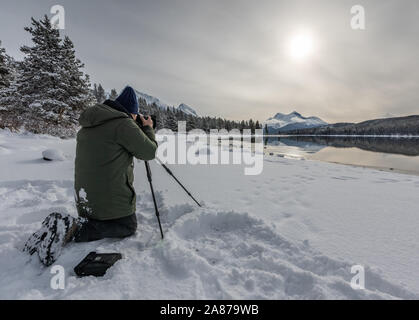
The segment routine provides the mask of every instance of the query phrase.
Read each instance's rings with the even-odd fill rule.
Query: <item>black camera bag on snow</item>
[[[122,259],[122,255],[119,253],[102,253],[90,252],[74,269],[75,273],[80,277],[87,276],[91,276],[99,277],[105,275],[106,271],[118,260]]]

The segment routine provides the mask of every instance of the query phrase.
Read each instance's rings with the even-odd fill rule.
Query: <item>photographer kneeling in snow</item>
[[[55,262],[61,252],[61,248],[70,241],[85,242],[108,238],[124,238],[134,234],[137,227],[137,221],[135,212],[136,194],[133,185],[133,157],[144,160],[153,160],[157,149],[151,116],[146,119],[139,113],[138,101],[134,90],[127,86],[115,101],[107,100],[102,104],[98,104],[85,110],[80,117],[79,122],[82,127],[77,134],[77,144],[75,166],[75,195],[79,219],[66,214],[52,213],[43,221],[41,229],[32,235],[26,243],[24,250],[32,254],[37,252],[42,263],[48,266]],[[141,119],[143,125],[141,129],[136,123],[137,117]]]

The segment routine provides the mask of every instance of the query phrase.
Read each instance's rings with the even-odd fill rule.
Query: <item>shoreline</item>
[[[364,168],[371,169],[379,171],[394,173],[403,174],[408,175],[419,176],[419,171],[401,169],[397,168],[389,167],[384,167],[369,165],[355,164],[336,161],[331,161],[319,159],[312,158],[305,156],[295,156],[284,154],[278,153],[273,155],[268,152],[264,152],[264,156],[286,158],[286,159],[299,160],[313,161],[317,161],[325,163],[330,163],[342,165],[349,166]]]
[[[392,138],[397,139],[399,138],[404,139],[408,139],[412,138],[414,139],[419,138],[419,135],[402,135],[404,134],[398,135],[328,135],[324,134],[320,135],[314,134],[283,134],[269,135],[265,134],[262,136],[267,137],[299,137],[297,136],[306,137],[340,137],[369,138]]]
[[[419,176],[419,172],[414,171],[410,170],[406,170],[394,168],[381,167],[377,166],[362,165],[343,163],[344,162],[328,161],[316,159],[309,159],[307,158],[306,160],[314,161],[318,161],[343,165],[357,167],[368,169],[371,169],[386,172],[395,173],[408,175]]]

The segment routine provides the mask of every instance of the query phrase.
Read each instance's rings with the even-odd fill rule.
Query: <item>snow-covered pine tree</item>
[[[17,76],[19,65],[12,57],[6,54],[6,49],[1,47],[1,40],[0,42],[0,90],[10,87],[14,85],[14,82]]]
[[[197,128],[196,119],[196,117],[191,115],[187,115],[186,118],[186,130],[189,131]]]
[[[65,101],[62,79],[63,70],[61,68],[62,55],[60,43],[59,31],[53,28],[47,16],[42,20],[38,21],[33,18],[31,20],[32,27],[24,27],[32,36],[33,46],[22,46],[21,51],[26,55],[22,63],[22,71],[17,83],[17,90],[20,97],[19,110],[25,117],[25,128],[38,133],[43,133],[45,129],[53,127],[58,127],[60,122],[60,117],[68,106]]]
[[[111,91],[109,97],[110,100],[114,100],[118,97],[118,93],[117,93],[116,89],[111,89]]]
[[[97,102],[98,93],[97,89],[97,85],[98,84],[94,83],[94,86],[92,90],[92,93],[95,98],[96,101],[94,102]]]
[[[9,86],[11,73],[9,66],[7,62],[7,57],[5,51],[5,49],[1,47],[1,40],[0,42],[0,89],[4,88]]]
[[[21,125],[18,114],[16,112],[15,107],[17,103],[16,94],[16,81],[18,70],[19,65],[12,57],[7,55],[5,49],[0,47],[0,128],[8,128],[12,130],[17,130]],[[1,47],[1,40],[0,45]]]
[[[164,128],[165,128],[169,129],[173,131],[177,131],[178,127],[177,119],[175,114],[171,109],[170,111],[169,106],[166,111],[166,119]]]
[[[77,120],[80,113],[89,106],[92,105],[95,101],[90,89],[90,83],[89,76],[80,70],[84,68],[84,64],[78,59],[76,57],[74,46],[72,42],[67,35],[62,43],[63,57],[63,66],[65,73],[63,76],[68,84],[66,93],[67,103],[69,108],[65,109],[63,115],[67,117],[72,123],[77,124]]]
[[[96,99],[98,103],[102,103],[106,100],[106,96],[105,91],[100,83],[97,88],[97,94]]]
[[[32,35],[33,47],[22,46],[21,50],[25,55],[17,81],[17,91],[19,99],[17,109],[24,119],[24,125],[27,130],[37,133],[46,133],[61,136],[73,136],[77,128],[77,119],[80,111],[93,103],[93,97],[89,89],[89,78],[80,70],[84,65],[76,58],[74,47],[69,38],[61,39],[58,30],[53,28],[49,19],[46,15],[40,20],[31,19],[31,26],[24,29]]]

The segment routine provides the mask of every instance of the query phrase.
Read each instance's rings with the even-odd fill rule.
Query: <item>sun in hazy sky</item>
[[[313,36],[310,32],[306,31],[301,31],[294,34],[288,41],[288,51],[289,55],[292,59],[296,61],[303,62],[309,59],[314,53],[315,45]]]

